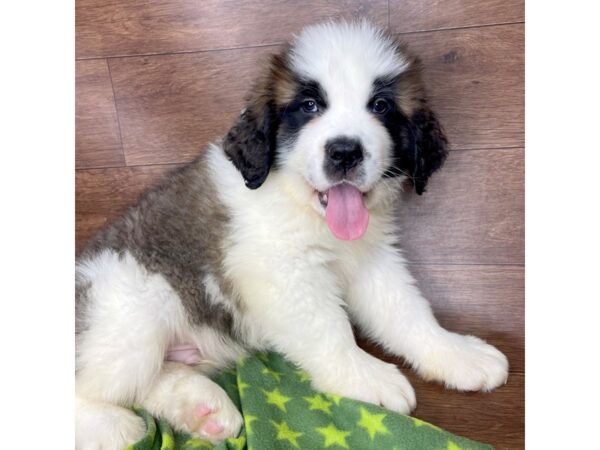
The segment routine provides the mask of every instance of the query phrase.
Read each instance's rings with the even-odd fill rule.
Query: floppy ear
[[[401,130],[396,141],[397,148],[395,157],[399,171],[410,178],[417,194],[421,195],[425,190],[429,177],[442,166],[447,154],[447,140],[440,124],[435,114],[429,107],[422,77],[422,64],[419,58],[411,54],[404,42],[398,42],[398,51],[407,62],[408,66],[395,82],[395,96],[400,112],[395,116],[396,127]]]
[[[261,186],[265,180],[272,164],[275,147],[275,136],[276,126],[274,122],[274,108],[267,103],[257,110],[255,105],[249,105],[241,114],[234,126],[230,129],[223,142],[223,147],[227,156],[241,173],[248,188],[255,189]]]
[[[413,140],[412,145],[413,157],[411,158],[413,165],[411,173],[413,185],[417,194],[421,195],[424,191],[429,178],[432,174],[442,166],[447,156],[447,140],[442,128],[435,115],[425,104],[413,113],[410,119],[410,127]]]
[[[286,70],[286,52],[276,55],[272,55],[265,69],[254,86],[247,100],[246,108],[242,112],[237,121],[225,137],[223,141],[223,147],[227,156],[241,173],[248,188],[255,189],[261,186],[265,181],[273,163],[275,153],[277,132],[280,122],[275,99],[276,93]]]

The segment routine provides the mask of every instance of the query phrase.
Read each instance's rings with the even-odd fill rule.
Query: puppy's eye
[[[381,115],[382,114],[384,114],[389,111],[390,107],[390,105],[388,101],[382,98],[377,98],[373,103],[371,108],[373,113]]]
[[[301,103],[301,107],[304,112],[307,113],[314,113],[318,112],[318,106],[315,100],[311,99],[306,99]]]

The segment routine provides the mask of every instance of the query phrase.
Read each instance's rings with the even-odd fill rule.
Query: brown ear
[[[267,104],[257,111],[253,108],[244,110],[233,127],[229,131],[224,140],[223,145],[225,153],[242,175],[248,188],[255,189],[261,186],[265,180],[272,164],[275,142],[274,130],[276,129],[273,107]]]
[[[417,193],[421,195],[425,190],[426,185],[430,176],[442,166],[447,156],[447,140],[441,126],[434,113],[425,105],[414,112],[410,120],[415,136],[415,162],[413,170],[413,184]]]
[[[401,172],[409,176],[417,194],[421,195],[425,190],[429,177],[442,166],[447,156],[447,149],[448,143],[442,127],[435,114],[429,106],[422,78],[422,65],[419,59],[411,55],[404,44],[400,43],[398,46],[400,51],[409,63],[408,69],[399,76],[396,85],[396,100],[402,113],[406,137],[403,142]]]
[[[251,189],[255,189],[261,186],[266,179],[273,163],[277,142],[277,132],[279,125],[279,108],[281,92],[285,92],[287,82],[291,84],[291,76],[287,67],[287,47],[282,53],[271,56],[262,74],[257,81],[247,99],[246,107],[240,115],[237,121],[224,138],[223,147],[227,156],[243,176],[246,186]]]

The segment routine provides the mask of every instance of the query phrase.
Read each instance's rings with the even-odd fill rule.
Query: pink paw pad
[[[201,427],[201,429],[204,433],[212,435],[216,435],[224,431],[224,427],[222,426],[214,420],[212,419],[208,419]]]
[[[198,407],[197,405],[195,412],[196,416],[200,418],[212,413],[212,408],[211,408],[206,405],[199,405]]]

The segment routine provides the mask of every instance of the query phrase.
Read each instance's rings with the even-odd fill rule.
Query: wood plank
[[[500,349],[508,357],[511,372],[525,372],[525,366],[524,267],[512,266],[440,266],[418,265],[410,268],[426,298],[431,302],[436,317],[446,329],[463,334],[470,334],[481,338]]]
[[[524,21],[524,0],[518,0],[390,0],[390,27],[393,32],[407,32],[494,24]]]
[[[128,165],[152,164],[190,161],[210,141],[225,134],[244,105],[244,97],[259,69],[256,63],[275,51],[273,47],[191,54],[128,58],[109,60],[120,118],[124,151]]]
[[[500,349],[509,359],[511,372],[524,372],[525,368],[524,345],[524,268],[516,266],[478,266],[412,265],[410,269],[424,295],[430,302],[437,318],[444,328],[458,333],[474,335],[483,339]],[[379,356],[384,355],[383,351],[363,338],[359,338],[361,346]],[[402,364],[401,359],[393,359],[388,354],[387,358],[398,364]]]
[[[124,161],[110,77],[106,60],[76,61],[76,167],[86,167],[117,166],[124,165]]]
[[[495,445],[499,449],[512,449],[523,448],[524,395],[523,356],[523,268],[502,266],[464,266],[412,265],[411,269],[424,293],[432,303],[435,313],[443,325],[454,331],[474,334],[486,339],[506,353],[511,363],[511,374],[508,384],[492,393],[462,393],[445,390],[441,386],[421,381],[408,369],[404,370],[417,391],[418,407],[413,416],[433,423],[454,433]],[[81,249],[83,242],[98,228],[121,212],[145,188],[163,177],[173,166],[147,166],[112,169],[89,169],[77,171],[77,248]],[[401,360],[392,358],[363,340],[360,344],[373,353],[389,361],[402,364]],[[501,151],[466,151],[453,154],[478,154],[489,157]]]
[[[417,408],[411,415],[456,434],[475,440],[493,445],[498,450],[515,450],[525,448],[524,443],[525,406],[524,402],[525,390],[525,375],[518,373],[510,374],[507,384],[490,393],[468,393],[446,390],[443,386],[432,383],[426,383],[417,377],[410,371],[404,371],[410,380],[417,394]]]
[[[410,262],[449,264],[512,264],[523,265],[524,259],[524,149],[485,150],[452,151],[443,169],[433,175],[424,194],[419,196],[408,190],[403,193],[399,202],[399,221],[402,232],[402,248]]]
[[[322,0],[309,0],[300,4],[293,0],[270,0],[266,1],[238,0],[174,0],[158,1],[136,0],[120,1],[78,0],[76,6],[76,53],[78,58],[105,56],[194,51],[280,43],[289,39],[292,33],[299,31],[305,25],[328,19],[368,17],[373,21],[388,26],[388,0],[344,0],[340,1]]]
[[[128,205],[132,204],[143,190],[162,179],[170,171],[178,166],[166,165],[162,166],[155,166],[103,169],[76,170],[76,252],[80,251],[90,237],[104,225],[114,219],[125,210]]]
[[[109,60],[120,118],[122,137],[127,163],[138,165],[189,161],[208,141],[226,133],[243,104],[243,99],[258,71],[258,62],[277,49],[269,47],[193,54],[152,56]],[[454,148],[488,148],[523,145],[523,83],[522,48],[514,39],[522,35],[522,28],[501,26],[482,29],[423,33],[410,37],[410,46],[424,57],[426,80],[430,86],[433,106],[438,112]]]
[[[516,147],[524,145],[524,25],[518,24],[469,29],[463,29],[410,34],[399,37],[423,60],[425,70],[424,79],[431,97],[431,102],[446,129],[452,148],[479,148]]]
[[[423,381],[401,360],[387,355],[379,348],[363,340],[359,340],[359,345],[367,351],[380,359],[398,365],[410,381],[417,395],[417,408],[411,415],[456,434],[475,440],[493,445],[496,449],[524,449],[525,398],[525,374],[521,371],[510,370],[507,384],[491,392],[460,392],[447,389],[439,383]],[[501,350],[507,350],[500,345]],[[494,345],[499,343],[491,341]]]
[[[403,239],[403,248],[409,261],[425,263],[452,264],[524,264],[524,235],[523,152],[520,148],[503,150],[459,151],[452,152],[444,168],[432,177],[427,192],[420,197],[409,191],[402,195],[399,218]],[[82,227],[77,234],[77,248],[92,231],[111,217],[127,203],[134,200],[142,189],[172,166],[151,166],[111,170],[77,171],[77,218]]]
[[[523,354],[517,355],[524,347],[524,313],[523,309],[524,283],[524,267],[457,265],[434,265],[422,264],[409,267],[422,291],[432,304],[435,312],[442,325],[453,331],[480,336],[508,353],[512,348],[517,358],[511,360],[512,370],[523,370]],[[98,228],[121,213],[146,188],[162,179],[170,171],[179,166],[166,165],[141,167],[77,170],[76,178],[77,247]]]

